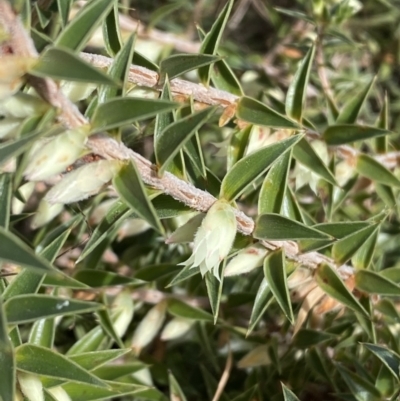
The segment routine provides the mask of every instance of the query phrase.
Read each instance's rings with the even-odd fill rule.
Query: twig
[[[232,369],[232,365],[233,361],[232,352],[229,345],[229,342],[227,341],[228,350],[228,354],[225,366],[217,387],[216,391],[212,400],[213,401],[218,401],[220,398],[226,385],[229,378],[231,369]]]

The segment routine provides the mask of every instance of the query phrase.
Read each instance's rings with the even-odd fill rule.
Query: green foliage
[[[196,1],[91,0],[0,1],[0,401],[190,400],[343,400],[378,401],[398,399],[400,392],[399,300],[400,296],[399,209],[400,167],[398,64],[399,1],[318,0]],[[37,181],[28,167],[31,162],[46,180]],[[45,195],[56,184],[59,198]]]

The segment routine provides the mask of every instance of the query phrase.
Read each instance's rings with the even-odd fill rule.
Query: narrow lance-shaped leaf
[[[313,60],[315,52],[315,46],[313,45],[308,52],[300,64],[294,77],[288,89],[285,106],[286,114],[291,118],[300,123],[302,122],[302,115],[304,103],[306,95],[306,91],[308,83]]]
[[[214,86],[218,89],[223,90],[235,95],[240,96],[244,94],[239,80],[224,59],[223,59],[214,63],[211,69],[211,80]]]
[[[178,104],[169,101],[137,98],[117,98],[98,105],[94,113],[91,123],[94,132],[100,132],[106,130],[123,126],[141,120],[153,117],[160,113],[166,112],[174,109],[178,107]]]
[[[224,278],[223,274],[219,281],[212,272],[207,272],[204,278],[205,280],[207,291],[208,296],[214,318],[214,324],[216,324],[218,317],[221,301],[222,289]]]
[[[8,173],[2,173],[0,176],[0,226],[6,230],[8,229],[10,218],[11,199],[12,195],[12,175]]]
[[[399,284],[393,281],[388,278],[370,270],[365,270],[363,269],[356,272],[355,277],[355,282],[356,288],[367,293],[378,294],[384,296],[400,296],[400,288]]]
[[[176,54],[163,59],[160,63],[159,69],[160,73],[159,81],[159,85],[163,85],[167,74],[170,80],[180,75],[185,73],[211,64],[219,60],[220,57],[208,54]]]
[[[284,401],[299,401],[299,400],[295,394],[288,388],[282,383],[281,383],[284,399]]]
[[[213,319],[212,315],[205,311],[199,308],[196,308],[187,304],[177,299],[171,298],[168,301],[168,312],[174,316],[187,319],[210,321],[214,320]]]
[[[7,322],[1,295],[0,298],[0,372],[1,370],[0,379],[0,399],[4,401],[14,401],[15,387],[15,365],[14,352],[8,333]]]
[[[147,195],[143,183],[135,165],[131,162],[124,166],[114,178],[113,180],[113,184],[118,193],[127,205],[139,216],[146,220],[154,228],[162,234],[164,230],[157,216],[156,212]]]
[[[328,168],[323,162],[314,149],[304,137],[303,139],[299,141],[293,149],[293,156],[301,163],[315,173],[333,185],[337,185],[335,178],[331,172]]]
[[[222,37],[223,32],[227,23],[234,2],[233,0],[229,0],[217,18],[212,27],[204,39],[201,46],[200,53],[204,54],[215,55],[217,52],[220,41]],[[199,69],[199,75],[200,79],[205,86],[209,84],[211,68],[210,66],[206,66]]]
[[[78,51],[84,47],[87,41],[102,21],[103,19],[113,6],[114,1],[106,0],[93,0],[85,5],[73,19],[68,24],[57,38],[56,45]]]
[[[363,343],[362,345],[366,348],[378,358],[381,360],[384,365],[388,368],[390,372],[395,378],[397,382],[399,381],[400,361],[400,356],[393,351],[383,346],[374,344]]]
[[[373,138],[381,137],[386,135],[393,134],[393,132],[386,129],[379,128],[371,126],[351,125],[344,124],[342,125],[332,125],[327,128],[324,132],[321,138],[326,141],[328,145],[340,145],[362,140]]]
[[[348,261],[359,249],[375,231],[378,225],[374,224],[364,228],[337,241],[333,246],[332,251],[332,255],[334,259],[338,264],[342,264]]]
[[[57,8],[60,15],[61,23],[63,28],[67,25],[68,21],[69,14],[72,1],[73,0],[57,0]]]
[[[384,98],[384,103],[382,107],[381,112],[378,119],[377,124],[376,124],[378,128],[385,129],[387,130],[389,127],[389,101],[387,92],[386,91]],[[383,153],[383,154],[387,152],[388,144],[388,140],[387,136],[382,136],[384,137],[377,137],[375,140],[375,147],[377,152],[379,153]]]
[[[70,50],[56,47],[51,47],[44,52],[40,57],[38,62],[30,72],[30,74],[42,77],[49,77],[60,80],[94,83],[109,85],[118,85],[120,81],[118,80],[114,80],[109,76],[100,70],[81,59]]]
[[[267,213],[280,213],[285,195],[291,158],[292,153],[290,151],[285,153],[272,165],[265,178],[261,187],[258,202],[258,213],[259,215]]]
[[[107,16],[104,20],[102,25],[102,29],[105,47],[108,53],[111,57],[115,57],[122,47],[122,40],[120,32],[118,2],[115,1],[113,7],[110,11]]]
[[[266,310],[273,300],[274,299],[271,290],[270,286],[267,280],[264,277],[257,291],[252,310],[247,333],[247,336],[252,332]]]
[[[37,270],[39,272],[51,274],[58,274],[57,270],[51,266],[49,262],[34,253],[32,249],[31,249],[17,237],[0,226],[0,260],[23,266],[29,268]]]
[[[360,269],[367,269],[371,263],[375,250],[379,232],[379,225],[376,229],[365,242],[352,257],[352,263],[355,268]]]
[[[279,157],[293,146],[302,138],[299,134],[266,147],[254,152],[238,161],[225,176],[222,182],[221,187],[220,196],[230,201],[235,199],[243,193],[245,189],[263,174],[272,164]]]
[[[323,264],[317,269],[315,277],[317,283],[322,290],[327,294],[341,303],[358,313],[359,313],[367,318],[369,318],[368,312],[365,309],[349,290],[338,275],[329,265]]]
[[[236,111],[237,118],[252,124],[264,126],[272,128],[295,129],[301,128],[294,122],[262,103],[252,98],[244,96],[245,97],[240,98]]]
[[[171,372],[169,372],[169,379],[170,395],[170,399],[173,400],[185,401],[187,400],[178,382]]]
[[[285,266],[285,258],[282,249],[281,249],[268,255],[264,261],[264,271],[265,277],[268,282],[272,292],[279,305],[289,321],[293,324],[294,318],[288,287]]]
[[[18,324],[35,321],[38,319],[66,315],[72,315],[80,313],[89,313],[101,309],[102,305],[97,303],[68,299],[47,295],[39,294],[41,295],[23,295],[15,296],[7,300],[4,305],[4,309],[6,313],[7,319],[10,324]]]
[[[192,114],[176,122],[165,128],[163,132],[158,136],[155,150],[157,163],[160,168],[160,174],[162,174],[168,164],[191,137],[205,122],[209,120],[212,115],[215,111],[215,107],[211,107]]]
[[[360,111],[375,81],[375,76],[359,93],[346,104],[340,112],[339,116],[337,117],[336,124],[354,124],[356,121]]]
[[[331,237],[327,234],[314,228],[308,226],[275,213],[269,213],[258,216],[256,222],[256,226],[253,234],[255,238],[271,240],[288,240],[311,239],[331,239]]]
[[[122,88],[118,88],[107,86],[103,86],[100,90],[98,94],[98,102],[101,103],[109,99],[120,96],[124,96],[126,91],[126,84],[129,72],[130,65],[133,54],[134,48],[134,35],[131,35],[125,43],[114,59],[112,64],[109,69],[108,74],[111,78],[116,80],[118,82],[122,82]]]
[[[396,187],[400,187],[400,180],[396,177],[384,166],[376,160],[370,156],[365,154],[360,154],[357,158],[356,162],[355,169],[359,174],[372,180],[390,186]]]
[[[24,344],[16,349],[16,358],[17,368],[22,371],[53,378],[76,382],[91,384],[100,387],[108,387],[106,383],[84,369],[77,364],[66,357],[47,348],[31,344]]]

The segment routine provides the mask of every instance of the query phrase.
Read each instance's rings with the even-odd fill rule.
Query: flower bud
[[[12,200],[12,210],[13,214],[18,214],[22,212],[25,206],[27,200],[29,199],[34,190],[35,186],[35,184],[31,182],[27,182],[20,187],[18,189],[19,193],[21,196],[25,201],[25,202],[23,202],[15,196]]]
[[[25,175],[28,180],[35,181],[43,180],[62,172],[70,165],[74,163],[77,159],[86,153],[85,145],[87,138],[87,134],[84,128],[79,128],[79,129],[67,131],[53,138],[34,153],[25,171]]]
[[[44,397],[43,388],[42,384],[38,376],[30,373],[22,372],[18,372],[18,382],[21,390],[25,397],[30,401],[44,401]]]
[[[37,58],[19,56],[17,55],[11,54],[9,55],[2,55],[0,66],[0,99],[4,99],[12,95],[20,88],[23,83],[22,76],[37,62]]]
[[[10,117],[23,118],[30,117],[34,115],[41,115],[45,113],[49,108],[49,104],[44,101],[36,96],[25,93],[20,93],[15,93],[15,95],[4,100],[0,101],[0,114],[6,117]]]
[[[195,322],[195,320],[188,319],[182,318],[177,317],[168,322],[164,328],[160,336],[161,340],[166,341],[172,340],[178,338],[182,336],[188,332]]]
[[[214,276],[219,280],[219,264],[228,254],[232,246],[236,234],[237,224],[234,212],[232,208],[226,200],[218,200],[212,206],[208,212],[195,236],[193,251],[192,256],[180,265],[195,267],[199,266],[201,274],[204,276],[208,271],[213,271]]]
[[[101,160],[83,166],[69,173],[46,194],[45,199],[51,203],[61,203],[66,204],[79,201],[87,198],[98,193],[115,175],[119,170],[122,165],[122,162],[117,160]]]
[[[117,241],[121,241],[126,237],[137,235],[142,233],[146,231],[151,228],[151,225],[144,220],[139,218],[130,218],[125,220],[121,226],[119,227],[118,232]]]
[[[36,229],[43,226],[49,222],[60,213],[63,209],[63,205],[58,203],[50,205],[49,202],[44,199],[42,199],[39,205],[35,215],[31,223],[31,228]]]
[[[18,128],[21,124],[22,123],[21,119],[11,117],[7,117],[1,120],[0,121],[0,139],[6,139],[14,137],[18,130]]]
[[[130,293],[127,291],[122,291],[115,299],[112,308],[113,312],[112,317],[114,329],[116,333],[119,337],[123,336],[132,320],[134,312],[134,307],[132,299]]]
[[[224,272],[224,276],[232,276],[247,273],[258,267],[262,265],[263,260],[267,253],[266,249],[260,245],[254,245],[241,250],[234,258],[232,258],[225,268]]]
[[[148,311],[148,312],[139,324],[136,329],[133,337],[132,344],[132,348],[138,355],[141,351],[141,350],[151,342],[157,334],[161,327],[164,322],[167,304],[166,301],[161,301],[161,302]]]
[[[96,88],[96,84],[85,83],[79,82],[63,81],[61,85],[61,89],[64,95],[70,100],[74,103],[84,99],[87,99],[90,95]]]

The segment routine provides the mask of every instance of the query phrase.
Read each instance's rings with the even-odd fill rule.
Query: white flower
[[[112,179],[122,166],[123,162],[116,160],[101,160],[83,166],[69,173],[46,194],[45,199],[50,203],[61,203],[66,204],[79,201],[87,198],[98,193],[103,187],[106,184]]]
[[[262,246],[257,244],[243,249],[233,258],[230,261],[227,265],[224,271],[224,276],[232,276],[247,273],[258,267],[262,265],[264,258],[267,254],[267,250]]]
[[[237,225],[235,215],[232,208],[229,203],[223,200],[217,200],[209,210],[195,236],[193,252],[190,258],[181,264],[186,266],[199,267],[200,271],[203,276],[209,271],[213,271],[214,276],[219,280],[219,264],[228,254],[232,246],[236,233]]]

